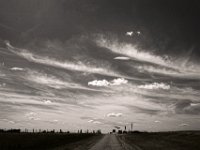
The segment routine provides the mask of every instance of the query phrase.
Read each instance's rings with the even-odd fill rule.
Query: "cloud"
[[[120,57],[116,57],[113,59],[120,60],[130,60],[130,58],[128,57],[118,56]]]
[[[25,69],[18,67],[13,67],[11,68],[10,69],[10,70],[17,71],[23,71]]]
[[[44,100],[44,104],[48,104],[46,105],[51,104],[53,103],[49,100]]]
[[[107,39],[103,36],[101,35],[100,37],[99,35],[96,41],[96,42],[99,46],[104,47],[111,51],[115,53],[124,55],[140,61],[149,62],[155,64],[166,66],[169,66],[169,61],[162,57],[156,55],[152,53],[145,51],[139,50],[135,45],[126,43],[121,43],[117,40],[112,40],[112,41]]]
[[[30,113],[26,113],[25,116],[27,118],[30,120],[39,120],[41,119],[37,117],[37,113],[33,112],[28,112]]]
[[[106,79],[100,80],[95,80],[88,82],[88,85],[95,86],[104,87],[111,86],[115,86],[123,84],[127,84],[128,82],[129,81],[123,78],[116,78],[118,79],[114,79],[110,81],[104,80]]]
[[[180,128],[181,127],[189,126],[189,124],[183,123],[179,124]]]
[[[128,31],[127,33],[126,31],[126,36],[133,36],[134,35],[134,31]],[[135,31],[135,34],[139,35],[137,36],[141,35],[141,32],[140,31]]]
[[[101,122],[96,120],[89,120],[88,123],[99,124],[101,124]]]
[[[91,65],[87,64],[87,65],[80,61],[76,62],[68,61],[64,61],[56,60],[56,59],[43,56],[40,56],[32,53],[25,49],[16,48],[10,45],[8,45],[8,49],[12,52],[28,60],[29,61],[33,62],[50,66],[52,66],[69,70],[76,71],[92,73],[94,73],[111,76],[122,76],[110,70],[110,68],[108,69],[96,66],[97,65]]]
[[[88,82],[88,85],[97,86],[101,87],[102,86],[107,86],[111,84],[106,80],[104,79],[102,80],[96,80]]]
[[[161,67],[147,66],[134,66],[134,68],[138,69],[139,72],[148,72],[153,73],[166,75],[170,76],[174,76],[178,77],[179,76],[183,76],[183,74],[181,75],[179,71],[174,69],[166,68],[162,67],[161,69]]]
[[[5,119],[0,119],[1,120],[7,122],[11,124],[15,124],[16,122],[11,120]]]
[[[162,113],[164,111],[160,109],[162,108],[154,108],[150,105],[145,107],[143,106],[136,106],[126,105],[126,107],[130,109],[132,111],[136,112],[137,113],[141,113],[149,115],[157,115]]]
[[[72,81],[66,81],[59,78],[55,76],[43,73],[37,72],[39,71],[28,70],[26,77],[25,75],[26,80],[42,85],[52,88],[60,90],[58,89],[62,89],[69,88],[88,90],[93,91],[99,91],[97,90],[88,88],[81,85],[77,83],[75,83]]]
[[[28,73],[30,73],[27,77],[28,80],[35,82],[39,84],[41,84],[57,89],[59,89],[65,88],[72,85],[68,84],[70,83],[64,82],[58,79],[54,76],[49,75],[40,73],[35,71],[31,71]]]
[[[34,116],[38,114],[34,112],[30,112],[25,114],[26,117],[33,116]]]
[[[151,84],[147,84],[138,86],[138,88],[145,89],[153,90],[154,89],[158,89],[169,90],[170,89],[170,85],[168,85],[164,83],[159,83],[155,82]]]
[[[127,84],[128,82],[129,81],[123,78],[116,78],[118,79],[114,79],[111,81],[111,85],[116,85]]]
[[[46,121],[52,124],[56,124],[59,123],[59,120],[55,119],[51,120]]]
[[[161,121],[157,120],[153,121],[156,123],[161,123]]]
[[[9,121],[9,123],[14,124],[16,123],[13,121]]]
[[[136,32],[138,36],[142,34],[140,33],[142,32],[138,31]]]
[[[5,87],[6,85],[6,83],[2,83],[1,85],[0,83],[0,87]]]
[[[81,119],[82,119],[86,120],[84,119],[89,120],[86,122],[94,124],[102,124],[110,126],[113,126],[111,127],[115,126],[115,128],[118,128],[116,127],[121,128],[119,127],[125,124],[124,122],[122,123],[117,123],[113,121],[105,119],[106,118],[102,119],[103,118],[99,119],[101,118],[86,117],[81,117]]]
[[[91,123],[97,124],[101,124],[101,122],[99,121],[94,121]]]
[[[148,72],[160,75],[170,76],[171,77],[185,78],[192,79],[190,78],[195,79],[200,79],[199,74],[199,70],[190,68],[188,67],[187,69],[185,68],[178,67],[180,68],[174,67],[175,68],[171,67],[167,67],[161,66],[163,67],[159,66],[160,67],[156,66],[157,67],[153,66],[146,65],[140,66],[142,65],[138,66],[135,66],[134,64],[133,68],[135,68],[140,72],[144,73],[148,73]]]
[[[128,36],[132,36],[133,35],[133,31],[128,31],[130,32],[126,32],[127,37]]]
[[[178,77],[191,78],[195,78],[199,79],[199,74],[200,72],[199,67],[200,69],[199,64],[196,64],[192,62],[189,62],[187,57],[179,58],[180,59],[170,57],[166,55],[159,56],[148,50],[143,50],[139,49],[136,45],[128,43],[120,42],[119,40],[106,38],[105,36],[101,35],[97,35],[97,37],[95,41],[100,47],[104,47],[108,50],[117,54],[120,54],[128,57],[134,60],[137,60],[143,62],[147,62],[158,66],[160,67],[146,66],[135,66],[133,67],[138,68],[139,71],[146,71],[155,73],[160,74],[168,75]]]
[[[178,101],[175,105],[175,112],[179,114],[186,114],[199,115],[200,113],[200,103],[194,103],[190,100],[182,100]]]
[[[88,123],[91,123],[95,120],[89,120]]]
[[[121,117],[122,115],[122,113],[110,113],[105,116],[109,117]]]

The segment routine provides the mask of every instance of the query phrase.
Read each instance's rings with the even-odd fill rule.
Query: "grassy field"
[[[137,133],[129,134],[122,136],[126,142],[137,149],[148,150],[200,150],[200,131],[183,131],[181,132],[168,132],[148,133]]]
[[[88,143],[85,141],[93,139],[100,135],[94,134],[71,134],[61,133],[63,134],[57,133],[0,133],[0,150],[19,150],[17,149],[24,150],[32,150],[39,149],[43,150],[48,149],[63,149],[58,147],[65,147],[64,149],[68,150],[69,149],[70,150],[70,147],[74,147],[72,145],[77,142],[84,141],[84,143]]]

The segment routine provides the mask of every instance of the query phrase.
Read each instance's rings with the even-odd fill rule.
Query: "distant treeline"
[[[22,131],[19,129],[7,129],[9,130],[0,129],[0,133],[20,133]]]
[[[50,131],[44,133],[42,132],[24,132],[16,133],[16,131],[19,132],[19,130],[13,130],[13,128],[11,134],[10,132],[7,132],[12,130],[7,130],[5,131],[3,130],[4,133],[0,133],[0,150],[43,150],[56,149],[58,148],[59,149],[63,147],[66,147],[67,149],[72,146],[73,147],[74,145],[74,148],[71,149],[73,149],[78,145],[73,143],[84,141],[91,141],[93,138],[100,137],[103,135],[90,133],[85,133],[85,132],[81,134],[76,132],[77,133],[69,133],[69,134],[65,132],[61,133],[59,132],[55,132],[53,133]]]
[[[63,131],[61,128],[59,131],[55,131],[55,129],[51,130],[43,130],[39,129],[39,130],[34,129],[30,130],[26,129],[23,131],[20,129],[0,129],[0,133],[29,133],[27,132],[36,133],[68,133],[69,135],[70,131]],[[98,130],[94,131],[96,130],[90,131],[88,130],[84,131],[81,129],[77,131],[78,134],[82,134],[85,133],[90,134],[88,133],[97,134],[101,134],[101,130]]]

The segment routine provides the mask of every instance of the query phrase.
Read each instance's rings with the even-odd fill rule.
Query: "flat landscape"
[[[200,131],[182,131],[180,132],[157,132],[151,133],[143,132],[139,132],[128,134],[78,134],[56,133],[0,133],[0,149],[3,150],[34,150],[39,149],[46,150],[44,149],[61,150],[196,150],[200,149]]]
[[[196,150],[200,149],[200,132],[198,131],[183,131],[179,132],[167,132],[147,133],[142,133],[132,134],[128,134],[124,136],[123,137],[127,143],[131,145],[134,148],[140,150],[138,149],[145,150]]]
[[[34,150],[38,149],[42,150],[51,149],[59,150],[62,149],[69,150],[77,148],[81,145],[81,149],[87,149],[87,147],[91,145],[89,144],[95,143],[100,137],[101,139],[101,135],[91,134],[77,134],[59,133],[0,133],[0,150],[22,150]]]

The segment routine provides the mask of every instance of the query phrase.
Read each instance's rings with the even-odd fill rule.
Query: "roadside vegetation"
[[[124,135],[123,137],[125,141],[136,149],[149,150],[196,150],[200,149],[200,131],[181,131],[179,132],[157,132],[153,133],[143,132],[137,132]]]

